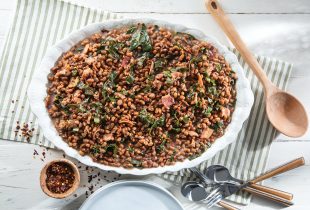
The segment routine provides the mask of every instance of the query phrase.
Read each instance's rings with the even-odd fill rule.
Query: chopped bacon
[[[95,59],[93,57],[89,57],[85,59],[85,61],[88,65],[92,65],[90,64],[94,63]]]
[[[126,67],[128,64],[130,60],[130,57],[125,56],[122,61],[121,65],[122,67]]]
[[[177,72],[172,72],[171,75],[173,80],[175,80],[183,76],[184,75],[180,72],[175,71]]]
[[[229,109],[225,107],[221,107],[221,116],[225,118],[226,120],[230,115],[230,110]]]
[[[105,141],[109,141],[114,140],[113,134],[109,133],[111,134],[105,134],[103,137],[104,142]]]
[[[208,139],[212,134],[214,130],[208,127],[206,128],[202,131],[202,132],[200,137],[203,138]]]
[[[153,85],[158,91],[162,86],[163,84],[164,83],[159,80],[155,79],[152,84],[153,84]]]
[[[168,108],[172,105],[174,104],[174,98],[168,94],[168,95],[163,96],[161,100],[163,104],[166,108]]]
[[[155,78],[157,80],[161,80],[159,79],[163,78],[164,75],[161,73],[160,73],[156,75]]]
[[[114,94],[114,95],[119,98],[122,99],[126,98],[127,97],[122,94],[117,92]]]
[[[66,87],[71,88],[76,87],[79,81],[79,78],[77,77],[75,78],[71,78],[69,85]]]
[[[87,54],[88,50],[89,50],[89,46],[91,45],[87,44],[86,44],[83,50],[82,54]]]
[[[210,75],[211,75],[212,72],[214,68],[212,67],[214,66],[209,66],[206,71],[207,71],[207,74]]]
[[[82,74],[82,78],[85,79],[89,77],[89,76],[93,74],[93,71],[89,68],[88,68],[84,70]]]
[[[198,137],[199,135],[197,132],[193,131],[188,131],[188,134],[193,137],[193,136]]]
[[[150,67],[149,74],[152,74],[153,72],[154,67],[154,63],[155,62],[151,61],[151,66]]]
[[[198,79],[198,85],[202,88],[204,88],[204,86],[201,74],[199,74],[197,75]]]
[[[131,126],[134,125],[134,122],[128,119],[122,119],[118,122],[120,123],[124,123],[127,124]]]

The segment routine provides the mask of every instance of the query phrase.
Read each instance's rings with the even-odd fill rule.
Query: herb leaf
[[[127,30],[126,34],[130,34],[134,33],[137,29],[137,27],[133,25],[134,26],[132,26]]]
[[[96,145],[91,148],[91,152],[94,156],[95,155],[100,153],[100,149],[98,145]]]
[[[208,108],[203,110],[202,113],[205,117],[209,117],[210,116],[213,109],[211,109],[213,108],[209,106]]]
[[[118,151],[118,146],[115,144],[109,144],[109,145],[105,147],[105,151],[107,152],[112,151],[114,155],[116,155]]]
[[[167,142],[165,138],[157,148],[156,147],[157,152],[163,152],[165,149],[166,142]]]
[[[157,119],[151,114],[146,111],[146,109],[143,109],[139,114],[139,118],[149,127],[150,127],[151,132],[154,128],[158,127],[163,126],[165,121],[165,117],[163,115],[158,119]]]
[[[112,90],[115,86],[115,82],[117,75],[116,71],[112,71],[110,75],[109,76],[108,80],[103,84],[102,91],[101,93],[104,101],[106,101],[108,98],[111,102],[113,100],[112,97],[109,97],[109,90]]]
[[[127,84],[132,84],[133,83],[135,79],[133,75],[133,74],[132,70],[126,79]]]
[[[94,119],[93,119],[96,124],[99,124],[100,122],[100,118],[97,116],[95,116]]]
[[[137,167],[141,166],[142,162],[141,164],[141,161],[134,159],[131,160],[132,165],[136,166]]]
[[[221,64],[217,63],[216,62],[215,67],[218,72],[221,71],[222,67]]]
[[[131,40],[130,41],[131,45],[130,46],[130,50],[132,51],[139,47],[140,46],[144,52],[150,51],[152,48],[152,46],[151,41],[146,29],[146,25],[145,24],[141,24],[143,25],[137,29],[132,36]]]
[[[94,92],[93,88],[89,87],[89,86],[82,82],[79,82],[77,85],[78,88],[82,90],[83,90],[86,95],[93,95],[94,93]]]

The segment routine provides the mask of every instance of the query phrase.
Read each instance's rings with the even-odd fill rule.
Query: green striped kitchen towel
[[[32,74],[40,62],[47,48],[65,36],[72,31],[80,28],[90,23],[119,18],[117,15],[97,9],[92,9],[58,0],[18,0],[13,22],[5,42],[3,52],[0,58],[0,139],[22,142],[27,142],[27,136],[31,135],[31,129],[34,129],[32,137],[28,139],[29,143],[41,145],[48,147],[54,147],[51,143],[44,138],[42,133],[39,128],[35,116],[31,113],[26,94],[27,87],[31,79]],[[273,139],[276,132],[267,119],[265,114],[263,93],[259,82],[253,75],[240,56],[238,52],[234,51],[245,70],[247,76],[250,81],[255,97],[255,102],[250,117],[243,127],[236,142],[228,147],[217,155],[212,159],[200,165],[201,170],[209,164],[217,163],[226,165],[231,170],[233,175],[240,178],[248,179],[263,172],[267,161],[270,144]],[[281,61],[257,56],[258,59],[271,80],[281,88],[285,89],[287,84],[292,65]],[[188,179],[190,174],[185,171],[181,171],[176,173],[167,173],[161,176],[166,179],[179,183]],[[249,197],[245,195],[230,197],[231,200],[245,204],[249,202]]]

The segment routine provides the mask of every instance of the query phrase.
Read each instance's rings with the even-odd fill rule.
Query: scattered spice
[[[15,131],[15,135],[16,137],[19,133],[19,131],[23,132],[18,136],[26,138],[27,142],[30,142],[30,139],[33,135],[34,130],[35,130],[34,128],[30,128],[28,123],[23,123],[22,128],[19,121],[16,122],[16,127],[14,133]]]
[[[68,164],[61,162],[56,162],[58,163],[54,163],[47,168],[46,174],[47,176],[46,181],[47,187],[51,192],[56,193],[63,193],[69,190],[73,185],[75,178],[75,176],[73,170]]]
[[[33,155],[39,155],[37,151],[37,150],[34,149]]]

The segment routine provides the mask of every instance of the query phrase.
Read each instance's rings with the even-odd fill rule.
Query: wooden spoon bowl
[[[72,194],[76,191],[80,183],[80,174],[78,169],[74,163],[66,159],[58,159],[60,160],[55,160],[48,163],[47,163],[41,171],[40,176],[40,185],[43,192],[47,195],[51,197],[59,199],[67,197]],[[57,193],[51,192],[48,188],[46,184],[47,174],[47,170],[53,163],[64,163],[71,167],[73,171],[75,179],[72,187],[65,192],[63,193]]]
[[[267,96],[266,105],[266,111],[269,119],[273,126],[287,136],[296,137],[302,136],[307,130],[308,122],[307,114],[304,108],[297,98],[285,92],[279,90],[275,92],[269,96]]]

